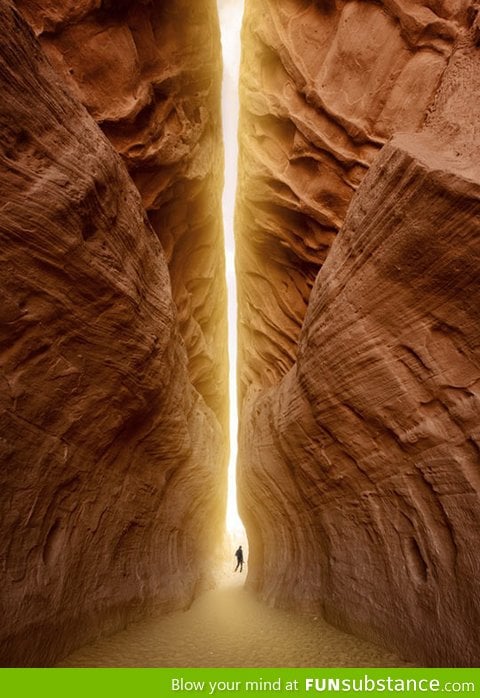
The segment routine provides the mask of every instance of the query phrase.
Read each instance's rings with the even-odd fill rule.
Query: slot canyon
[[[245,0],[239,82],[238,183],[235,211],[238,365],[233,358],[221,192],[234,176],[222,132],[222,47],[216,0],[0,0],[1,666],[478,666],[480,664],[480,3],[477,0]],[[248,539],[247,574],[216,591],[226,552],[233,558],[225,521],[229,452],[237,453],[230,425],[237,417],[231,375],[238,377],[238,506]],[[245,650],[252,640],[240,623],[229,627],[233,607],[241,608],[262,649]],[[277,627],[278,637],[291,637],[279,660],[264,627]],[[175,654],[175,639],[199,625],[186,642],[194,654]],[[145,633],[159,645],[154,655],[142,654]]]

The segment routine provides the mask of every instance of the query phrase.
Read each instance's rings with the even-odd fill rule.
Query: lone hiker
[[[235,555],[237,559],[237,565],[234,571],[236,572],[240,566],[240,572],[242,572],[244,559],[243,556],[243,552],[241,544],[236,551]]]

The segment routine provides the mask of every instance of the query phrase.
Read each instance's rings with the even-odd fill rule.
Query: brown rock
[[[353,199],[341,231],[315,281],[296,354],[289,322],[280,322],[275,299],[265,291],[271,279],[258,267],[259,289],[254,303],[242,310],[259,332],[264,331],[263,297],[270,303],[270,355],[259,339],[244,356],[245,397],[241,428],[241,504],[249,536],[250,552],[248,584],[270,602],[320,611],[332,623],[396,650],[416,664],[478,666],[480,659],[480,569],[476,548],[480,532],[480,316],[480,205],[479,132],[480,58],[471,30],[461,33],[440,85],[431,92],[419,68],[415,98],[422,110],[432,102],[423,132],[397,135],[381,150]],[[268,244],[275,250],[286,240],[285,229],[301,242],[306,228],[289,216],[291,194],[286,217],[274,207]],[[275,346],[288,347],[297,361],[275,386],[263,388],[287,367],[258,376],[267,356],[275,354]],[[247,227],[239,230],[245,260],[257,260],[266,218],[257,217],[258,232],[251,248],[246,242]],[[251,139],[243,156],[255,175],[259,144]],[[271,163],[272,183],[289,171],[289,161],[277,159]],[[262,142],[285,153],[289,146],[273,131]],[[347,90],[339,99],[356,110],[354,79]],[[287,271],[276,263],[274,283],[288,286]],[[350,58],[357,76],[355,56],[362,65],[365,44],[357,44]],[[423,57],[442,56],[447,28],[435,48]],[[320,10],[304,3],[304,18],[310,17],[311,28]],[[253,283],[243,280],[244,301],[254,294]],[[308,186],[322,188],[322,180],[304,174]],[[307,216],[304,194],[295,199],[295,206]],[[457,18],[436,18],[445,29]],[[258,205],[244,194],[244,210]],[[348,86],[349,63],[344,61],[344,84]],[[408,51],[408,60],[417,60],[423,53]],[[272,204],[264,188],[264,211]],[[362,12],[375,11],[364,2]],[[353,13],[357,2],[344,7]],[[384,12],[380,22],[392,21]],[[395,51],[392,33],[388,45]],[[401,128],[401,120],[388,128]],[[284,53],[294,51],[285,43]]]
[[[16,0],[16,4],[33,27],[53,65],[70,89],[85,105],[124,160],[140,192],[151,223],[165,249],[182,336],[186,344],[191,381],[226,426],[227,421],[226,330],[226,302],[221,204],[223,169],[220,118],[221,51],[215,0],[154,2],[150,0],[83,0],[79,3],[68,0]]]
[[[343,221],[352,197],[382,145],[396,132],[421,128],[450,56],[459,27],[466,23],[467,0],[448,2],[411,2],[407,0],[314,2],[299,0],[279,3],[274,0],[247,0],[241,90],[242,107],[240,184],[238,222],[238,252],[240,311],[240,366],[242,391],[251,384],[274,385],[294,365],[298,340],[313,282]]]
[[[2,36],[0,41],[1,131],[0,278],[2,301],[0,331],[1,406],[0,417],[2,544],[2,569],[0,655],[2,665],[47,665],[100,633],[115,629],[150,609],[164,609],[186,605],[201,582],[210,553],[222,531],[224,444],[218,420],[188,380],[186,352],[179,334],[166,261],[159,240],[146,219],[140,198],[122,163],[83,107],[69,94],[51,68],[27,26],[8,1],[0,1]],[[81,7],[71,2],[67,15],[76,18]],[[56,10],[50,8],[49,22],[59,22]]]
[[[331,622],[395,649],[417,663],[439,665],[478,665],[480,654],[477,541],[480,534],[479,424],[480,394],[480,287],[477,270],[480,259],[480,170],[456,165],[454,152],[442,152],[439,141],[423,136],[396,138],[382,152],[354,200],[343,229],[315,285],[299,347],[298,361],[278,386],[257,395],[253,389],[245,407],[242,446],[242,506],[250,540],[250,586],[277,603],[320,609]]]

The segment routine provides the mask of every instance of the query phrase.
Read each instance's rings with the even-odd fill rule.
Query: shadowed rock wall
[[[32,26],[53,65],[68,87],[84,104],[122,157],[140,193],[151,224],[162,243],[167,259],[180,328],[187,349],[190,380],[223,422],[227,424],[226,330],[223,237],[221,206],[223,167],[220,116],[221,58],[219,30],[215,0],[154,2],[150,0],[85,0],[81,2],[42,0],[16,0],[16,4]]]
[[[1,0],[0,81],[2,97],[0,112],[0,233],[1,337],[0,341],[1,563],[2,567],[0,653],[1,665],[48,665],[75,647],[150,610],[185,606],[205,577],[209,557],[223,531],[225,439],[216,416],[189,380],[189,360],[180,334],[165,255],[157,235],[148,221],[139,195],[122,162],[100,130],[50,66],[29,28],[8,1]],[[187,147],[180,128],[171,136],[172,148]],[[70,3],[68,11],[75,18],[84,8]],[[183,200],[194,221],[195,202]]]
[[[475,10],[460,3],[348,3],[251,3],[244,33],[266,64],[254,77],[248,56],[244,60],[243,95],[243,174],[238,228],[242,295],[244,396],[241,429],[241,512],[249,533],[250,557],[248,584],[270,602],[319,611],[332,623],[392,648],[416,663],[439,665],[479,665],[480,571],[476,549],[480,531],[480,288],[478,269],[480,258],[480,110],[480,53],[476,45]],[[310,282],[327,254],[326,232],[333,236],[344,223],[317,277],[305,312]],[[420,129],[418,133],[396,135],[375,155],[389,132]],[[247,172],[256,179],[256,192],[247,180]]]

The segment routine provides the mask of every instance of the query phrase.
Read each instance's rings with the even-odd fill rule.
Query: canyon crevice
[[[387,647],[419,665],[475,665],[480,663],[480,570],[475,548],[480,532],[480,47],[480,8],[476,0],[247,0],[243,34],[239,184],[236,224],[239,296],[240,504],[250,543],[248,586],[269,603],[322,615],[328,622]],[[0,282],[1,286],[0,413],[2,568],[0,659],[5,666],[50,666],[75,648],[149,613],[186,607],[208,583],[224,529],[228,408],[226,300],[221,204],[223,157],[220,124],[221,54],[215,0],[156,2],[148,0],[1,0],[0,80],[3,96],[0,117]]]
[[[215,3],[205,0],[192,9],[183,1],[158,8],[150,3],[79,3],[17,2],[42,41],[43,49],[12,2],[0,1],[3,32],[0,44],[0,80],[2,89],[0,166],[2,173],[0,216],[1,260],[1,452],[2,570],[0,659],[5,666],[48,666],[74,648],[151,611],[185,607],[208,581],[212,560],[224,530],[226,443],[226,352],[222,236],[220,206],[222,148],[218,130],[221,57]],[[183,50],[199,31],[203,41]],[[192,67],[200,56],[203,70]],[[98,120],[110,143],[91,116]]]
[[[477,541],[480,533],[480,217],[480,53],[478,49],[478,6],[472,2],[328,2],[249,0],[244,28],[239,209],[237,218],[242,406],[239,473],[241,513],[250,539],[249,586],[271,603],[319,612],[332,623],[392,649],[417,664],[478,666],[480,655]]]

